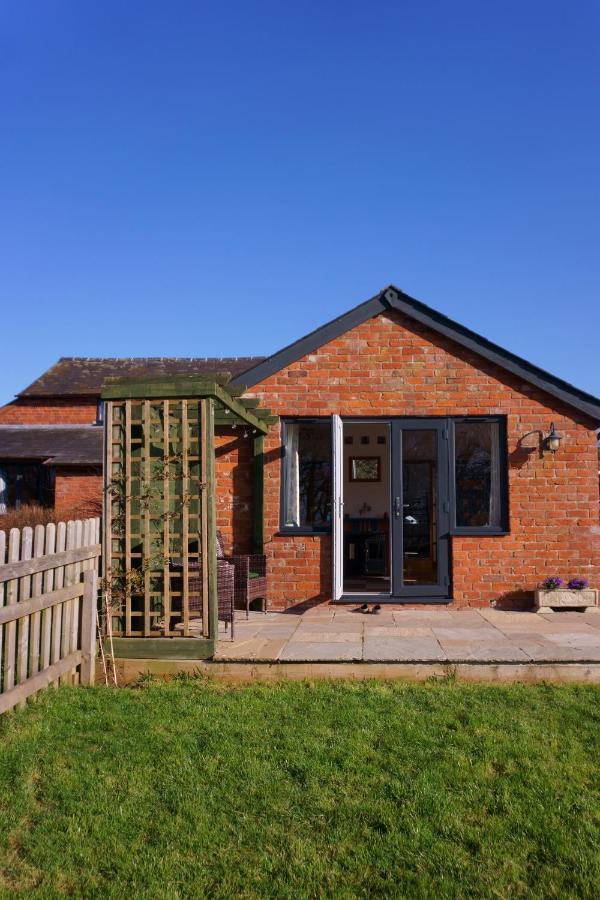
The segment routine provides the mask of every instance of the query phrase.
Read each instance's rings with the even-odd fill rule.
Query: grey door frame
[[[392,590],[390,600],[394,602],[411,601],[438,603],[448,602],[451,598],[450,541],[450,472],[448,419],[424,418],[391,418],[391,470],[392,502],[390,535],[392,558]],[[402,432],[413,431],[436,431],[438,462],[435,489],[437,493],[437,583],[430,585],[405,585],[403,577],[403,517]]]

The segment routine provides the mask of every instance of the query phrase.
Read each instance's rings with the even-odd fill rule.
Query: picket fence
[[[101,549],[99,517],[11,530],[8,534],[0,530],[0,714],[23,702],[26,698],[54,682],[91,684],[94,680],[96,647],[96,618],[99,562]]]

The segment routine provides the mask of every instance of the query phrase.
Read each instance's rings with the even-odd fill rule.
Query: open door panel
[[[332,489],[333,493],[332,500],[333,578],[332,595],[334,602],[340,599],[343,592],[343,424],[340,416],[333,414],[332,419],[332,452],[333,468]]]

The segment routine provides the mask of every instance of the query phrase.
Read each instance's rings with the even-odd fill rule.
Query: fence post
[[[92,685],[95,679],[96,633],[96,612],[98,581],[97,573],[94,568],[84,572],[84,589],[81,607],[81,648],[83,657],[81,665],[81,684]]]
[[[5,626],[4,645],[4,663],[3,692],[12,689],[15,684],[15,662],[17,621],[12,621]],[[15,563],[19,561],[20,557],[21,533],[19,529],[13,528],[9,531],[8,563]],[[12,605],[18,602],[19,583],[18,578],[6,582],[6,605]]]

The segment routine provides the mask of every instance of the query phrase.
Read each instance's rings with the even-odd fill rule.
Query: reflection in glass
[[[455,473],[456,495],[456,525],[466,527],[501,527],[501,515],[499,464],[499,423],[489,422],[456,422],[455,427]]]
[[[402,432],[403,525],[403,581],[406,586],[436,584],[437,580],[437,434],[435,430],[407,430]]]
[[[332,482],[331,459],[331,427],[328,422],[314,423],[295,422],[285,424],[284,475],[285,524],[289,526],[320,528],[328,527],[331,523],[331,502]]]

